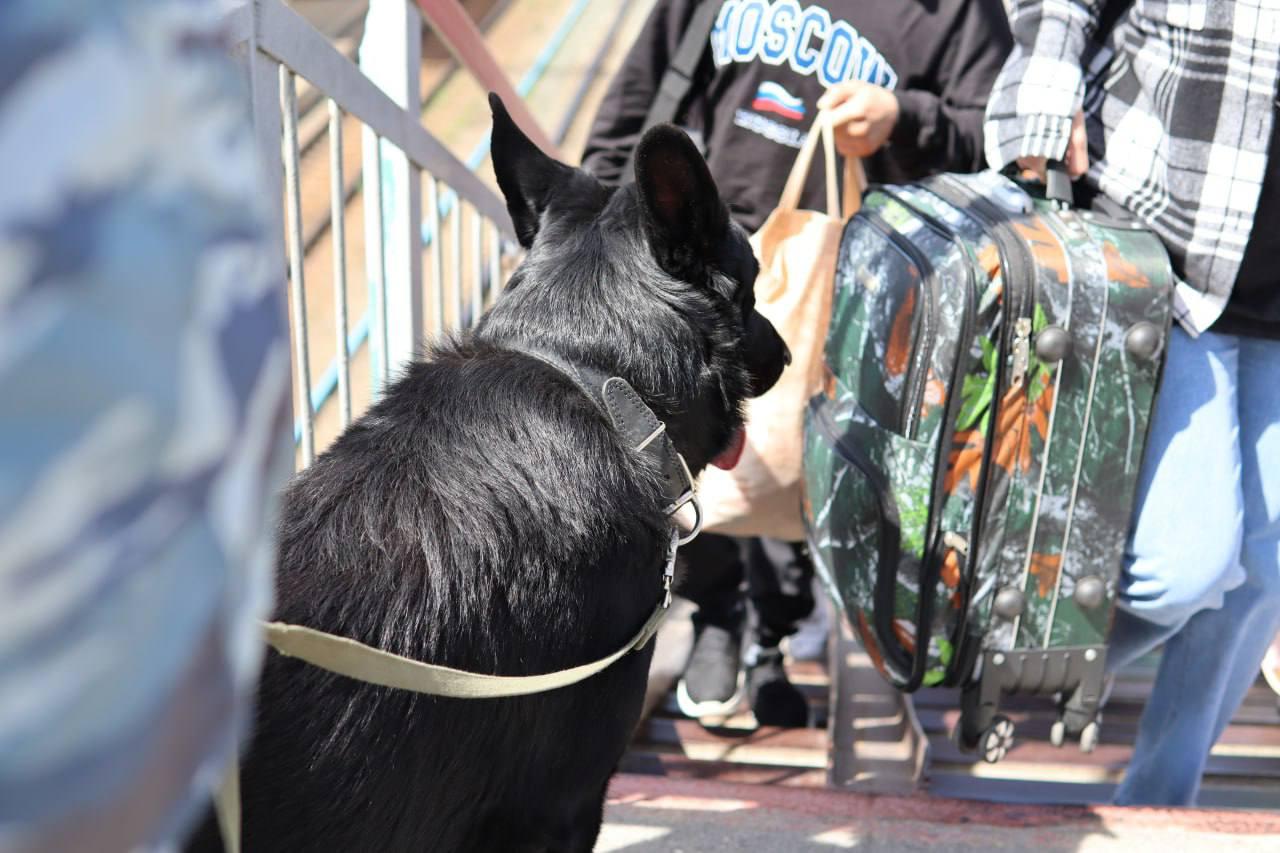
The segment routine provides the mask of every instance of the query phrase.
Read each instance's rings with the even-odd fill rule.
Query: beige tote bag
[[[820,389],[825,340],[831,312],[835,264],[844,221],[858,210],[866,180],[859,159],[845,159],[843,217],[838,203],[836,156],[832,129],[826,113],[820,111],[795,162],[778,205],[751,241],[761,268],[755,287],[758,311],[772,322],[791,350],[792,362],[773,389],[747,405],[746,445],[738,465],[729,472],[709,466],[699,478],[698,491],[706,531],[743,536],[765,536],[798,542],[805,537],[801,511],[803,415],[809,399]],[[825,151],[827,212],[796,209],[820,139]]]

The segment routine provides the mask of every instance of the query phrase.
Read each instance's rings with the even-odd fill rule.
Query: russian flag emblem
[[[794,121],[804,118],[806,112],[804,103],[800,98],[792,96],[785,88],[775,82],[767,81],[760,85],[752,103],[752,109],[763,112],[770,112]]]

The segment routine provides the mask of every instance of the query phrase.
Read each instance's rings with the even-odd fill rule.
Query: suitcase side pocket
[[[899,504],[898,555],[882,569],[869,556],[849,557],[836,551],[827,562],[833,573],[848,579],[844,589],[834,589],[835,598],[848,602],[850,618],[883,661],[887,678],[903,691],[940,680],[951,658],[948,625],[955,589],[943,587],[942,574],[955,558],[939,546],[952,428],[960,401],[959,384],[965,374],[976,303],[972,262],[967,248],[951,229],[901,196],[901,187],[882,187],[868,195],[860,212],[846,227],[837,271],[836,294],[826,352],[828,371],[826,396],[832,427],[826,431],[832,446],[843,445],[841,465],[858,467],[885,497],[878,504]],[[830,489],[830,484],[810,483],[810,499]],[[841,517],[826,531],[839,546]]]
[[[812,400],[806,419],[806,478],[809,537],[818,570],[847,612],[864,645],[883,675],[899,689],[912,690],[919,686],[918,643],[928,643],[927,635],[932,598],[927,579],[922,577],[929,515],[928,474],[932,467],[934,449],[928,444],[907,439],[877,425],[852,400],[836,403],[821,395]]]

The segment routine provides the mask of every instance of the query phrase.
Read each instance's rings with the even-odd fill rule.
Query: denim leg
[[[1149,621],[1125,609],[1117,607],[1108,638],[1109,643],[1105,669],[1109,675],[1121,670],[1166,642],[1184,626],[1185,622],[1173,626],[1160,625]]]
[[[1215,738],[1222,733],[1257,677],[1262,658],[1280,627],[1280,341],[1241,339],[1239,363],[1239,413],[1242,456],[1242,487],[1244,499],[1244,536],[1240,558],[1248,579],[1240,593],[1249,597],[1247,621],[1239,627],[1243,638],[1235,658],[1215,730]]]
[[[1238,558],[1245,583],[1224,594],[1215,589],[1208,598],[1223,600],[1220,608],[1207,601],[1207,608],[1195,613],[1166,643],[1161,668],[1141,721],[1134,756],[1115,801],[1122,804],[1190,805],[1196,801],[1203,769],[1213,746],[1257,676],[1264,651],[1280,625],[1280,343],[1237,338],[1233,343],[1238,354],[1236,390],[1243,536]],[[1209,499],[1199,492],[1189,492],[1196,497],[1185,502],[1182,518],[1208,539],[1218,529],[1201,522],[1201,511]],[[1220,340],[1206,342],[1212,350],[1227,336],[1213,336]]]
[[[1138,483],[1135,516],[1127,547],[1125,572],[1121,579],[1119,607],[1108,653],[1108,670],[1119,669],[1160,645],[1201,608],[1221,606],[1225,592],[1243,582],[1243,570],[1238,566],[1242,521],[1236,392],[1237,352],[1235,338],[1207,333],[1195,340],[1177,327],[1171,330],[1163,382],[1150,429]]]

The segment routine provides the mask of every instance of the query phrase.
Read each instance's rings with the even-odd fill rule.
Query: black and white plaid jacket
[[[1087,119],[1091,163],[1087,178],[1103,192],[1144,219],[1164,240],[1181,280],[1174,295],[1176,316],[1192,335],[1207,329],[1221,313],[1230,295],[1249,238],[1266,165],[1268,143],[1277,108],[1277,82],[1280,77],[1280,0],[1137,0],[1101,45],[1097,36],[1104,0],[1013,0],[1010,16],[1016,44],[996,83],[987,108],[986,147],[988,162],[997,169],[1023,156],[1063,157],[1073,114],[1083,107]]]

